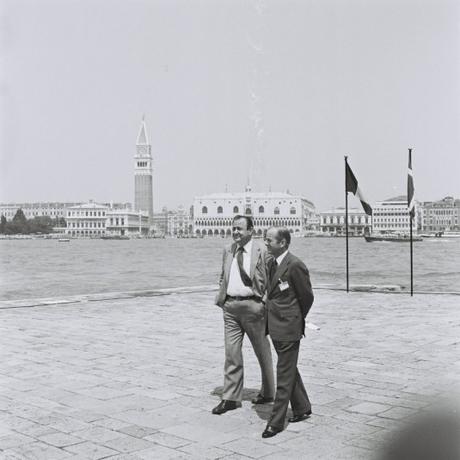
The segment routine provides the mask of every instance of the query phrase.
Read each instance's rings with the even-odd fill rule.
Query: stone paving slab
[[[285,431],[270,440],[260,438],[272,406],[252,406],[249,401],[258,391],[260,377],[257,362],[249,344],[245,342],[245,388],[242,408],[220,416],[212,415],[210,411],[218,402],[223,380],[223,326],[221,310],[213,305],[214,294],[209,289],[180,291],[114,298],[105,295],[83,302],[62,303],[58,299],[44,303],[28,301],[35,308],[18,308],[20,304],[0,309],[0,459],[186,459],[351,459],[355,460],[377,458],[380,448],[395,439],[414,417],[421,417],[450,396],[448,403],[454,408],[460,385],[460,311],[457,295],[408,295],[317,290],[315,303],[308,319],[320,328],[308,331],[301,345],[299,368],[312,401],[314,415],[303,423],[287,425]]]

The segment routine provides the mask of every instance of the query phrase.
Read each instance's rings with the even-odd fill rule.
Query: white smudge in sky
[[[264,147],[264,129],[262,105],[263,100],[262,89],[264,47],[263,44],[264,12],[266,9],[266,2],[263,0],[257,0],[252,4],[255,11],[254,27],[253,31],[247,34],[247,41],[249,46],[253,51],[254,58],[252,62],[251,75],[250,93],[251,113],[250,118],[254,130],[255,140],[255,146],[254,151],[249,153],[249,171],[248,175],[249,181],[255,191],[261,185],[260,180],[263,175],[264,169],[263,153]]]

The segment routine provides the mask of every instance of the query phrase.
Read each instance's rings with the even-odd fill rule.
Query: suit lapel
[[[230,274],[231,266],[233,260],[233,256],[236,244],[234,242],[227,251],[227,256],[225,262],[224,275],[227,285],[228,283]]]
[[[252,241],[252,248],[250,260],[250,271],[249,275],[251,279],[253,279],[254,273],[260,254],[260,246],[256,245],[254,241]]]
[[[278,267],[273,277],[270,282],[270,287],[268,293],[269,294],[271,294],[278,284],[278,281],[283,274],[287,271],[290,259],[290,253],[288,253],[283,259],[281,263]]]

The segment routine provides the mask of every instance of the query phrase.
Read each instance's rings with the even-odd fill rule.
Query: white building
[[[249,185],[244,192],[236,193],[225,192],[196,197],[193,206],[193,225],[195,234],[205,236],[231,236],[232,218],[238,214],[249,215],[253,218],[256,235],[262,236],[264,231],[272,226],[283,226],[287,228],[294,234],[300,236],[309,225],[310,221],[314,216],[315,211],[314,204],[302,196],[279,192],[267,192],[263,193],[253,192]]]
[[[114,236],[146,235],[149,231],[150,225],[149,217],[147,213],[133,211],[126,209],[112,209],[107,211],[106,216],[106,234]]]
[[[91,201],[88,203],[74,206],[67,209],[66,221],[67,223],[66,234],[73,237],[83,237],[96,238],[106,235],[119,235],[117,236],[148,234],[150,224],[147,213],[137,212],[133,211],[129,208],[122,209],[118,208],[112,208],[104,204],[99,204]]]
[[[346,231],[345,216],[346,218],[345,208],[337,208],[337,209],[326,211],[320,213],[320,224],[321,232],[333,236],[346,236]],[[348,210],[348,236],[362,236],[366,233],[369,233],[371,228],[371,216],[367,215],[362,209],[352,208]]]
[[[407,198],[406,196],[399,196],[383,201],[377,202],[373,208],[373,218],[372,231],[376,233],[388,232],[409,233],[410,231],[410,222],[408,209]],[[419,209],[418,203],[415,204],[416,214],[412,226],[413,232],[417,232],[417,222],[419,219],[418,215],[420,210]]]
[[[76,206],[83,204],[83,202],[37,202],[35,203],[0,203],[0,215],[4,215],[9,221],[13,218],[18,209],[22,209],[26,218],[31,219],[35,217],[47,216],[53,219],[60,218],[67,218],[67,209]],[[100,203],[103,205],[115,209],[131,209],[131,203],[112,203]]]
[[[420,203],[420,228],[425,232],[438,232],[448,230],[460,230],[460,199],[455,199],[449,196],[437,201]]]
[[[82,204],[81,202],[37,202],[35,203],[0,203],[0,215],[4,215],[7,220],[11,220],[19,209],[22,209],[26,218],[30,219],[41,216],[47,216],[53,219],[66,217],[66,208]]]
[[[99,237],[106,234],[106,226],[107,212],[111,209],[107,206],[91,202],[88,203],[70,207],[67,210],[66,220],[67,226],[66,234],[73,237]]]
[[[193,222],[190,213],[183,206],[179,206],[176,210],[170,210],[166,207],[163,207],[161,213],[155,213],[153,218],[154,230],[157,235],[174,236],[182,237],[183,236],[189,236],[193,235]]]
[[[193,231],[193,226],[192,219],[189,212],[183,206],[179,206],[177,210],[172,211],[168,213],[168,223],[167,221],[168,234],[174,236],[187,236],[192,235]]]

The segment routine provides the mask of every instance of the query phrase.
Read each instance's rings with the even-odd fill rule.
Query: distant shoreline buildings
[[[215,193],[195,197],[190,208],[179,207],[173,210],[163,207],[161,212],[153,213],[153,162],[152,151],[144,116],[137,136],[134,158],[134,204],[129,203],[67,202],[4,203],[0,203],[0,214],[8,221],[12,220],[18,209],[22,209],[27,219],[44,216],[58,220],[64,218],[66,222],[65,234],[75,237],[127,236],[131,235],[146,236],[208,237],[213,236],[225,237],[231,235],[232,219],[237,214],[250,215],[254,221],[256,235],[262,236],[265,230],[272,226],[284,226],[295,236],[312,235],[345,236],[345,208],[317,212],[312,201],[300,195],[287,192],[255,192],[248,184],[243,192],[229,192]],[[409,221],[406,196],[398,197],[377,202],[373,207],[373,216],[368,216],[360,209],[349,209],[348,231],[350,236],[361,236],[366,233],[391,231],[405,233],[409,232]],[[416,217],[413,223],[415,231],[433,233],[460,229],[460,200],[449,196],[439,200],[416,203]]]
[[[0,215],[11,221],[18,209],[22,209],[27,219],[44,216],[54,219],[64,218],[67,223],[66,234],[75,237],[96,237],[100,235],[147,235],[152,228],[157,236],[229,236],[231,232],[231,220],[235,214],[248,214],[254,218],[256,235],[261,235],[265,229],[272,225],[286,226],[295,235],[304,235],[345,236],[345,209],[341,207],[325,211],[317,211],[311,201],[299,195],[271,192],[253,192],[247,188],[245,192],[233,193],[219,193],[195,197],[190,209],[181,207],[171,210],[164,207],[161,212],[154,213],[151,221],[146,212],[133,210],[132,203],[114,203],[76,202],[0,203]],[[402,196],[378,202],[373,206],[373,216],[367,216],[361,208],[352,208],[348,210],[349,236],[361,236],[369,232],[387,232],[391,231],[405,233],[409,232],[409,223],[406,198]],[[420,233],[435,233],[452,230],[460,232],[460,199],[446,197],[441,200],[417,203],[413,229]],[[98,217],[105,217],[104,223]]]
[[[18,209],[22,209],[26,218],[31,220],[35,217],[41,217],[46,216],[52,219],[59,218],[67,218],[67,209],[76,206],[84,204],[84,202],[35,202],[33,203],[0,203],[0,215],[4,215],[9,221],[13,218]],[[121,203],[117,202],[111,202],[109,203],[100,203],[101,205],[111,209],[132,209],[132,204],[128,202]]]

